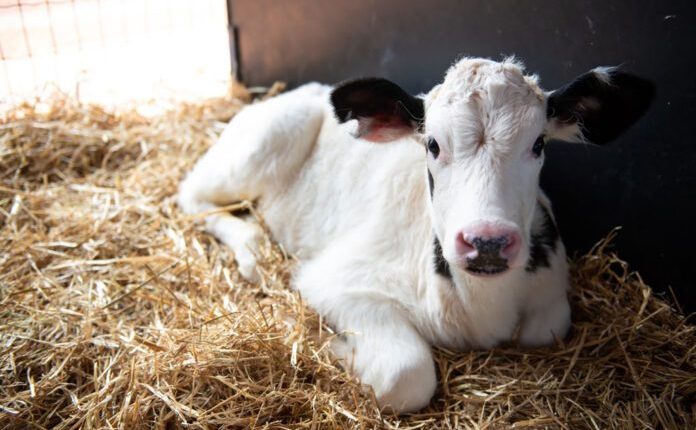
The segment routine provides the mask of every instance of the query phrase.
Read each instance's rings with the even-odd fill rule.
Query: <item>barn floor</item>
[[[550,348],[521,350],[511,346],[488,351],[459,353],[436,350],[441,385],[429,408],[416,415],[397,417],[379,413],[370,393],[333,363],[325,345],[332,333],[287,285],[294,260],[269,241],[265,246],[260,285],[250,285],[237,275],[231,252],[202,231],[201,219],[180,214],[172,199],[181,176],[215,139],[224,124],[250,97],[238,87],[228,97],[184,106],[150,118],[128,109],[115,113],[62,98],[17,106],[0,121],[0,428],[46,429],[109,428],[490,428],[656,428],[673,429],[696,428],[696,328],[650,293],[649,289],[612,253],[608,240],[574,264],[572,297],[574,326],[571,336]]]

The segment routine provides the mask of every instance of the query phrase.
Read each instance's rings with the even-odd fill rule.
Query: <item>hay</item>
[[[370,393],[333,363],[326,347],[332,333],[287,285],[293,261],[268,240],[263,249],[261,284],[251,286],[236,273],[231,252],[202,231],[201,220],[180,214],[172,197],[183,174],[214,140],[226,121],[248,100],[249,94],[236,87],[235,96],[182,106],[152,118],[127,109],[116,113],[63,98],[20,105],[6,113],[0,125],[0,215],[2,219],[0,273],[0,428],[74,429],[79,428],[561,428],[696,428],[696,331],[679,313],[651,295],[647,285],[609,250],[607,240],[574,264],[572,301],[574,321],[572,335],[555,347],[523,350],[510,346],[489,351],[460,353],[435,351],[441,386],[429,409],[403,418],[380,414]]]

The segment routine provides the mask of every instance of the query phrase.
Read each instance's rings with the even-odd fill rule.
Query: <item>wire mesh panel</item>
[[[110,102],[165,96],[175,99],[212,96],[225,90],[230,74],[226,5],[224,0],[0,0],[0,91],[3,97],[24,97],[54,88],[77,95],[84,100]]]

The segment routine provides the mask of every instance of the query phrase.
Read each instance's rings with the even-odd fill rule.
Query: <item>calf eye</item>
[[[427,149],[433,156],[433,158],[437,158],[439,154],[440,150],[439,146],[437,142],[434,138],[429,138],[427,144]]]
[[[543,136],[539,136],[533,145],[532,150],[533,155],[537,158],[540,157],[540,156],[545,145],[544,137]]]

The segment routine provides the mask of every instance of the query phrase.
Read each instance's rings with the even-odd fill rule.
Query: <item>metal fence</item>
[[[155,97],[163,95],[186,98],[212,95],[224,90],[230,74],[226,0],[0,0],[0,94],[4,97],[23,97],[56,88],[89,99],[103,99],[114,102],[124,99]]]

